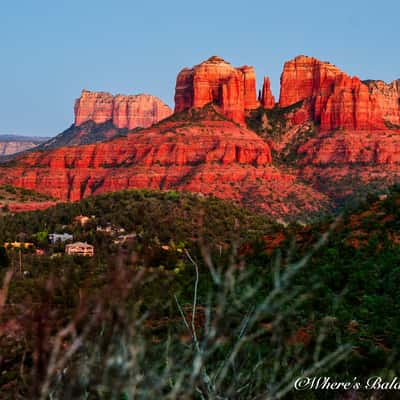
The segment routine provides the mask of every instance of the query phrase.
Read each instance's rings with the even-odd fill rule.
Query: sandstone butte
[[[109,93],[103,92],[94,92],[83,90],[81,96],[75,101],[75,126],[79,126],[88,121],[92,121],[97,124],[101,124],[111,120],[113,125],[118,128],[122,128],[133,129],[139,127],[148,127],[172,114],[172,110],[158,98],[154,96],[146,94],[130,95],[128,96],[119,94],[115,96]]]
[[[217,105],[225,116],[240,124],[244,124],[246,112],[260,107],[260,103],[257,99],[256,92],[256,80],[254,68],[250,66],[245,66],[236,68],[218,56],[214,56],[190,69],[185,67],[178,75],[176,83],[175,102],[175,112],[179,112],[189,108],[200,108],[210,103]],[[265,84],[262,93],[262,103],[267,105],[267,108],[271,108],[271,102],[275,103],[269,88],[269,79]]]
[[[388,123],[398,125],[400,117],[400,85],[399,80],[389,84],[379,81],[362,81],[356,77],[351,77],[332,64],[311,57],[299,56],[294,59],[285,63],[281,79],[279,107],[287,107],[302,102],[302,106],[294,116],[294,123],[301,123],[310,118],[320,125],[320,131],[330,131],[336,129],[363,130],[385,130]]]
[[[124,189],[139,188],[182,190],[234,200],[263,209],[272,216],[281,217],[290,213],[294,215],[314,212],[328,205],[328,200],[325,196],[299,182],[292,173],[281,171],[273,165],[269,146],[265,141],[252,131],[226,119],[214,111],[213,106],[202,110],[200,119],[197,110],[195,118],[190,116],[191,111],[180,113],[149,128],[129,133],[124,137],[120,137],[101,143],[61,148],[49,151],[35,152],[17,158],[14,165],[0,168],[0,182],[33,189],[65,201],[75,201],[91,195]]]
[[[351,77],[332,64],[309,57],[299,56],[285,64],[283,72],[281,76],[280,107],[289,107],[297,104],[299,108],[291,114],[292,122],[299,124],[308,120],[313,120],[317,125],[316,134],[298,148],[298,153],[300,157],[299,164],[303,166],[312,165],[342,165],[346,164],[395,165],[400,164],[400,153],[399,149],[400,141],[400,79],[388,84],[382,81],[362,81],[356,77]],[[366,165],[363,170],[368,171]]]
[[[309,57],[299,56],[285,64],[281,78],[280,99],[276,105],[267,76],[257,101],[254,69],[250,67],[235,68],[220,58],[215,56],[191,69],[182,69],[177,78],[175,97],[175,114],[153,126],[99,143],[30,153],[16,158],[14,163],[0,168],[0,183],[8,183],[45,193],[61,200],[74,201],[95,194],[130,188],[145,188],[183,190],[232,199],[263,209],[272,216],[302,215],[311,213],[325,207],[332,199],[343,198],[351,193],[355,187],[377,182],[382,186],[400,181],[400,105],[399,80],[389,84],[379,81],[362,81],[356,77],[351,77],[332,64]],[[136,127],[139,120],[129,116],[130,100],[122,97],[84,91],[76,106],[76,125],[92,120],[99,124],[109,120],[118,127]],[[246,113],[259,107],[275,110],[290,122],[282,133],[283,147],[271,138],[268,143],[244,125]],[[296,156],[290,167],[274,166],[272,162],[271,145],[277,155],[288,145],[296,144],[297,136],[311,129],[311,134],[295,148]]]
[[[320,188],[325,194],[339,202],[358,193],[365,193],[369,190],[381,190],[400,181],[400,80],[389,83],[371,80],[363,81],[356,77],[351,77],[332,64],[309,57],[300,56],[285,64],[281,77],[280,106],[294,109],[290,114],[292,130],[299,132],[298,126],[307,126],[306,120],[315,123],[313,134],[297,148],[296,166],[299,176],[314,187]]]

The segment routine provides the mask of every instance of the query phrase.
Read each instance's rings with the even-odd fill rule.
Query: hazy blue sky
[[[265,73],[271,77],[274,94],[279,92],[279,79],[284,61],[300,54],[311,55],[334,63],[352,75],[389,81],[400,77],[399,26],[400,6],[398,0],[364,1],[359,0],[247,1],[204,0],[200,1],[68,0],[19,0],[10,1],[2,0],[0,15],[0,133],[15,133],[29,135],[55,135],[69,126],[73,119],[73,102],[83,88],[129,94],[144,92],[156,95],[172,106],[176,75],[182,67],[194,65],[214,54],[220,55],[235,66],[255,65],[259,86]]]

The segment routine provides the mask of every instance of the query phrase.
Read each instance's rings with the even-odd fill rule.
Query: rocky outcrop
[[[370,93],[368,87],[355,77],[351,78],[345,74],[340,74],[335,79],[332,92],[327,98],[321,95],[317,97],[316,102],[315,114],[317,118],[320,113],[321,130],[327,131],[336,129],[363,130],[375,130],[386,129],[378,96]]]
[[[75,101],[75,122],[69,128],[38,146],[37,150],[43,150],[54,149],[65,146],[78,146],[84,144],[98,143],[104,141],[109,140],[114,137],[123,135],[130,130],[141,127],[143,128],[148,127],[166,118],[172,114],[172,110],[159,99],[150,95],[143,94],[127,96],[123,95],[118,95],[114,96],[105,92],[92,92],[83,90],[80,98]]]
[[[387,84],[381,81],[362,81],[356,77],[351,77],[332,64],[309,57],[300,56],[286,63],[281,78],[280,103],[275,103],[268,76],[264,78],[264,84],[257,101],[254,68],[246,66],[237,68],[215,56],[190,69],[183,69],[176,78],[175,115],[159,123],[153,124],[171,113],[167,106],[154,97],[145,95],[126,96],[84,91],[76,103],[75,125],[40,147],[42,151],[18,156],[14,162],[0,168],[0,183],[11,184],[48,194],[58,199],[74,201],[94,194],[132,188],[142,188],[184,190],[231,199],[265,211],[274,217],[304,216],[325,207],[332,200],[338,204],[357,193],[365,193],[372,187],[381,189],[388,185],[400,182],[400,80]],[[245,116],[248,123],[260,136],[244,127]],[[148,128],[131,131],[140,125]],[[271,151],[277,163],[273,166]]]
[[[245,66],[236,69],[243,73],[244,91],[244,110],[251,110],[259,107],[259,103],[257,99],[256,81],[256,77],[254,69],[252,66]]]
[[[49,138],[35,137],[24,136],[14,135],[0,135],[0,157],[8,156],[28,150],[37,147],[41,143],[45,142]]]
[[[28,201],[26,202],[11,202],[7,203],[7,206],[11,212],[15,213],[16,212],[26,212],[38,210],[44,210],[51,207],[56,205],[58,203],[55,201],[46,201],[38,202],[32,201]],[[1,205],[0,203],[0,207],[2,207]]]
[[[322,131],[338,129],[364,130],[368,129],[377,130],[386,128],[381,107],[381,97],[375,93],[364,83],[356,77],[351,77],[343,72],[337,67],[329,63],[320,61],[314,58],[304,56],[300,56],[285,64],[281,79],[281,87],[279,103],[281,107],[288,107],[304,101],[301,111],[302,118],[298,118],[297,122],[301,123],[308,119],[314,120],[320,127]]]
[[[264,77],[263,87],[261,93],[260,91],[259,99],[261,106],[266,109],[271,109],[275,107],[275,99],[272,93],[270,85],[270,81],[269,77]]]
[[[183,113],[179,114],[172,120],[167,120],[155,126],[98,144],[84,145],[47,151],[31,153],[21,157],[8,167],[0,167],[0,183],[12,183],[17,186],[36,190],[62,200],[74,201],[95,194],[131,188],[143,188],[185,190],[197,193],[212,194],[218,197],[232,199],[250,206],[263,209],[272,216],[295,215],[314,212],[328,204],[327,198],[323,195],[297,181],[295,177],[288,172],[283,172],[271,165],[272,161],[269,145],[253,132],[221,117],[213,111],[203,110],[204,115],[197,119],[188,114],[183,117]]]
[[[332,86],[337,76],[341,74],[340,69],[333,65],[327,62],[323,62],[315,58],[304,56],[299,56],[294,59],[285,63],[281,78],[280,98],[279,103],[280,107],[287,107],[308,98],[314,98],[321,95],[325,97],[329,96],[332,90]]]
[[[157,122],[171,115],[172,111],[168,106],[155,96],[144,94],[126,96],[124,95],[118,95],[114,96],[109,93],[103,92],[94,92],[83,90],[80,98],[75,101],[75,126],[79,126],[88,121],[92,121],[97,124],[101,124],[111,120],[113,125],[118,128],[122,128],[133,129],[139,127],[148,127]]]
[[[53,138],[38,146],[36,150],[47,150],[67,146],[77,146],[85,144],[89,144],[102,142],[118,136],[124,135],[129,130],[122,128],[118,128],[110,121],[102,123],[96,123],[90,120],[85,122],[78,126],[73,125]]]
[[[384,120],[390,123],[390,124],[400,126],[400,79],[392,82],[388,84],[382,81],[378,80],[373,80],[363,81],[368,86],[371,93],[377,96],[379,100],[379,104]]]
[[[236,122],[243,124],[245,117],[245,111],[254,109],[260,106],[256,96],[256,80],[253,67],[246,66],[239,68],[235,68],[230,64],[219,57],[214,56],[191,69],[185,68],[178,75],[176,83],[175,100],[175,112],[179,112],[191,107],[200,108],[209,103],[214,103],[221,108],[224,115]]]
[[[127,137],[92,145],[58,149],[52,152],[32,153],[19,160],[19,165],[31,167],[58,169],[90,169],[114,167],[125,167],[130,165],[147,166],[152,167],[156,165],[181,167],[206,163],[219,163],[224,165],[235,164],[251,164],[257,166],[270,164],[272,160],[268,145],[255,135],[248,131],[230,128],[221,121],[211,121],[197,129],[190,126],[177,127],[174,123],[163,126],[163,133],[156,129],[143,131],[127,135]],[[225,129],[229,129],[225,134],[221,134]],[[186,138],[186,140],[176,140]]]
[[[38,146],[38,143],[35,143],[31,141],[1,141],[0,139],[0,157],[12,155]]]
[[[79,126],[87,121],[92,121],[98,124],[103,123],[112,119],[113,111],[113,100],[114,98],[112,94],[104,92],[92,92],[84,89],[78,99],[76,99],[74,108],[75,118],[74,125]]]
[[[331,166],[336,165],[340,167],[344,165],[357,164],[381,166],[396,165],[400,174],[400,131],[361,131],[339,130],[332,134],[326,135],[322,133],[309,140],[299,148],[298,152],[301,157],[300,165],[327,165]]]

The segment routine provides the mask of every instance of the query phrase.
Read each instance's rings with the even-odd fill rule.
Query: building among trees
[[[94,246],[87,243],[80,242],[76,242],[71,244],[67,244],[65,248],[65,253],[69,255],[77,255],[88,256],[92,257],[94,254]]]
[[[58,233],[52,233],[48,235],[49,241],[53,244],[57,243],[55,242],[59,242],[63,243],[70,240],[72,241],[74,236],[68,233],[56,234]]]

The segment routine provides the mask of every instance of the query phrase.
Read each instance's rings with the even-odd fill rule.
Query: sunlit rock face
[[[327,205],[329,201],[324,195],[301,183],[295,176],[272,165],[270,146],[255,133],[232,121],[226,119],[209,106],[201,111],[201,116],[192,117],[190,111],[181,113],[152,127],[138,131],[133,131],[125,136],[94,144],[65,147],[47,151],[35,152],[17,158],[11,166],[0,167],[0,184],[7,183],[45,193],[62,200],[75,201],[91,195],[131,188],[167,189],[188,191],[230,199],[265,211],[275,217],[307,212],[315,212]]]
[[[265,76],[264,79],[263,85],[262,89],[260,93],[259,100],[262,107],[266,109],[270,109],[274,108],[275,104],[275,99],[273,95],[271,90],[270,81],[269,77]]]
[[[363,81],[368,86],[371,93],[377,96],[379,100],[379,105],[384,119],[391,124],[395,125],[400,126],[400,79],[394,81],[390,83],[386,83],[382,81],[378,80],[373,80]]]
[[[395,123],[399,117],[399,101],[398,82],[390,85],[386,85],[373,82],[366,83],[355,77],[351,77],[332,64],[311,57],[301,56],[285,63],[281,79],[281,85],[279,105],[284,108],[302,101],[304,102],[302,116],[303,120],[312,119],[319,124],[322,131],[327,131],[337,129],[364,130],[380,130],[386,128],[385,119]]]
[[[118,128],[122,128],[133,129],[139,127],[148,127],[157,122],[171,115],[172,111],[166,104],[156,97],[148,94],[128,95],[119,95],[113,96],[112,94],[104,92],[94,92],[83,90],[80,98],[77,99],[75,105],[75,125],[79,126],[88,121],[92,121],[97,124],[101,124],[111,120],[113,125]]]
[[[214,103],[219,106],[225,116],[239,123],[243,124],[245,119],[245,111],[254,109],[259,107],[256,91],[256,79],[253,67],[247,66],[236,68],[218,56],[214,56],[190,69],[188,68],[183,69],[178,75],[176,83],[175,100],[175,112],[179,112],[185,109],[193,107],[199,108],[209,103]]]

